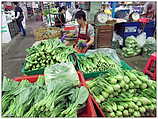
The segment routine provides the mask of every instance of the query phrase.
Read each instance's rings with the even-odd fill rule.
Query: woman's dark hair
[[[76,3],[75,8],[78,9],[79,7],[78,3],[77,5]]]
[[[76,19],[81,19],[82,17],[85,22],[86,20],[86,15],[84,11],[81,10],[77,12],[75,16]]]
[[[14,5],[18,5],[18,2],[13,2]]]
[[[64,6],[61,7],[60,6],[58,11],[61,12],[62,10],[66,10],[66,7]]]
[[[152,8],[152,4],[148,4],[147,6],[147,10],[153,9]]]

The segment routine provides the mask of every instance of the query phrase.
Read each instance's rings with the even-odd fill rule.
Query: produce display
[[[32,84],[30,83],[26,80],[24,80],[21,82],[20,83],[13,80],[7,78],[3,78],[3,87],[2,91],[4,91],[2,97],[2,115],[5,117],[23,117],[27,110],[29,110],[31,106],[40,101],[45,95],[46,89],[44,85],[43,86],[44,81],[43,83],[44,80],[39,79],[37,82],[37,83]]]
[[[48,11],[48,9],[44,10],[44,15],[47,16],[49,14],[58,14],[58,9],[54,8],[50,8]]]
[[[149,57],[152,53],[156,52],[156,44],[145,44],[143,47],[143,55],[147,57]]]
[[[84,72],[85,73],[98,72],[102,72],[106,71],[111,68],[113,68],[119,70],[120,70],[120,69],[119,65],[110,58],[107,56],[104,55],[106,54],[98,53],[94,53],[90,55],[82,55],[78,56],[78,61],[80,68],[80,70]]]
[[[79,109],[83,108],[86,104],[87,99],[89,95],[89,94],[88,90],[84,87],[79,85],[78,81],[72,80],[65,80],[64,78],[59,80],[51,80],[52,83],[46,83],[46,80],[44,76],[39,76],[39,77],[35,83],[31,83],[30,84],[28,80],[22,80],[21,82],[17,82],[13,80],[9,79],[5,77],[3,80],[3,84],[2,107],[2,116],[5,117],[22,117],[26,118],[35,117],[77,117],[77,113]],[[49,82],[48,79],[47,82]]]
[[[144,115],[150,111],[148,110],[154,111],[156,108],[156,82],[152,80],[148,79],[148,77],[141,72],[134,70],[128,71],[130,70],[122,70],[121,72],[117,72],[113,69],[112,68],[109,72],[96,78],[92,80],[87,81],[86,83],[89,88],[89,90],[92,94],[96,101],[100,106],[104,113],[105,113],[106,117],[141,117],[146,116]],[[149,116],[155,116],[153,114]]]
[[[74,26],[78,25],[77,20],[73,21],[70,21],[65,24],[67,26]]]
[[[49,27],[47,28],[40,28],[36,30],[34,36],[35,34],[35,40],[46,40],[52,38],[61,37],[61,29],[56,27]]]
[[[133,37],[127,37],[125,40],[125,46],[126,47],[122,48],[122,55],[126,57],[130,57],[135,56],[140,54],[141,50],[141,49],[138,45],[137,40],[136,42],[137,39]]]
[[[67,46],[63,43],[69,41],[73,43],[76,38],[76,34],[65,30],[62,38],[60,40],[61,34],[61,28],[41,28],[36,30],[35,35],[37,41],[36,44],[31,47],[26,49],[27,54],[22,71],[25,74],[32,72],[29,74],[39,74],[43,71],[44,76],[39,76],[37,80],[33,83],[27,79],[23,79],[19,82],[5,77],[3,78],[2,93],[2,116],[5,117],[30,118],[41,117],[49,117],[53,118],[58,117],[78,117],[79,112],[83,112],[83,108],[87,107],[87,100],[90,92],[106,117],[156,117],[156,81],[150,80],[149,77],[142,72],[137,71],[124,62],[122,62],[112,50],[104,49],[93,50],[85,54],[77,54],[74,59],[67,57],[78,53],[73,46]],[[150,42],[143,45],[138,44],[137,39],[133,37],[127,37],[125,40],[125,46],[121,52],[124,57],[130,57],[138,55],[142,52],[145,55],[149,56],[156,51],[155,44]],[[76,74],[76,70],[70,60],[78,60],[76,64],[81,72],[83,72],[85,78],[92,76],[97,78],[86,81],[87,87],[80,86],[80,82]],[[77,44],[80,51],[86,47],[85,40],[80,40]],[[52,8],[51,11],[45,10],[44,13],[45,15],[57,13],[57,9]],[[113,45],[114,48],[118,48],[119,44],[115,41]],[[74,69],[70,69],[72,65]],[[75,25],[75,22],[71,23]]]
[[[45,68],[47,66],[58,63],[63,62],[67,62],[68,60],[67,61],[67,56],[71,53],[75,53],[75,52],[72,47],[65,46],[63,43],[62,44],[58,38],[55,39],[51,39],[44,41],[43,41],[39,44],[37,46],[33,46],[30,48],[26,49],[26,50],[28,54],[25,59],[26,62],[25,65],[24,69],[27,71],[32,71],[30,70]]]

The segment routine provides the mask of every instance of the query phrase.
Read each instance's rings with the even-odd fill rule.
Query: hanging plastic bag
[[[46,67],[44,71],[45,79],[46,84],[51,86],[51,83],[56,83],[54,82],[59,81],[64,84],[65,83],[67,82],[72,83],[73,86],[79,85],[79,81],[77,73],[72,63],[70,62],[66,63],[63,63],[52,65],[48,67]],[[50,88],[49,90],[51,90]]]
[[[118,40],[119,44],[119,45],[123,45],[123,38],[119,35],[114,32],[113,33],[113,37],[112,42],[117,42]]]
[[[141,48],[138,44],[136,37],[132,36],[130,36],[126,38],[125,41],[125,46],[126,47],[122,48],[122,55],[125,57],[132,57],[140,54],[141,52]]]
[[[154,37],[148,37],[146,40],[145,44],[156,44],[156,41]]]
[[[145,45],[143,47],[143,54],[144,56],[149,57],[152,53],[156,52],[156,47],[157,49],[156,42],[156,41],[154,37],[148,37],[146,40]]]
[[[117,63],[120,64],[120,59],[117,54],[115,50],[110,48],[99,48],[95,50],[88,50],[86,54],[84,55],[89,55],[95,53],[102,53],[106,55],[104,56],[107,56]]]
[[[146,33],[144,32],[142,33],[136,37],[136,41],[137,41],[139,47],[141,48],[145,45],[146,39]]]

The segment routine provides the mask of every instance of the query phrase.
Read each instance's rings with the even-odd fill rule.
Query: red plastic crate
[[[102,110],[99,106],[99,105],[92,96],[92,101],[97,114],[97,117],[105,117],[105,115]]]
[[[146,74],[149,75],[152,78],[152,80],[156,80],[156,63],[155,63],[156,62],[156,52],[152,54],[151,54],[150,58],[148,60],[145,67],[143,72],[144,72],[144,74]],[[154,72],[151,72],[152,66],[154,68]],[[155,63],[155,64],[154,63]]]
[[[86,107],[85,107],[81,110],[79,110],[78,117],[97,117],[97,114],[96,114],[92,99],[92,98],[89,94],[89,98],[88,96]],[[45,76],[43,75],[33,75],[31,76],[24,76],[13,78],[13,80],[20,82],[23,80],[27,80],[31,83],[32,83],[36,82],[39,76]],[[82,72],[78,72],[77,71],[80,82],[80,86],[86,86],[84,85],[86,84],[81,82],[85,79],[84,78],[82,74]]]
[[[80,82],[81,85],[87,87],[83,74],[81,71],[77,71]]]
[[[97,116],[94,106],[93,102],[92,97],[90,94],[87,101],[87,106],[84,108],[83,108],[81,113],[79,113],[79,117],[97,117]],[[85,86],[87,89],[87,86],[82,72],[81,71],[77,71],[78,76],[80,81],[80,86]]]
[[[88,48],[78,49],[80,48],[74,48],[77,52],[78,53],[86,53],[88,50]]]
[[[91,94],[90,96],[94,106],[95,111],[97,115],[97,117],[105,117],[105,116],[102,110],[99,106],[98,104],[92,96]],[[91,80],[93,79],[91,79],[85,80],[83,73],[80,71],[76,72],[78,73],[79,78],[82,85],[88,88],[87,84],[86,86],[86,81]]]
[[[31,83],[32,83],[36,82],[39,76],[45,76],[43,75],[33,75],[31,76],[24,76],[13,78],[13,80],[20,82],[23,80],[27,80]]]
[[[86,107],[85,107],[81,110],[79,111],[78,116],[79,117],[97,117],[97,116],[93,103],[91,95],[89,95],[87,102]]]
[[[148,18],[140,18],[138,21],[142,23],[147,23],[151,20]]]
[[[77,28],[74,26],[66,26],[65,28],[64,26],[64,31],[68,31],[75,30]]]

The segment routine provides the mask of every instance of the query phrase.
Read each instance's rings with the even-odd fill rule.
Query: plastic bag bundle
[[[123,43],[123,38],[119,35],[117,35],[114,31],[113,33],[112,46],[115,50],[116,49],[120,47],[120,44],[122,47]]]
[[[152,37],[148,37],[146,40],[146,41],[143,47],[143,56],[149,57],[152,53],[156,52],[156,40]]]
[[[120,64],[120,59],[117,54],[116,51],[116,50],[109,48],[99,48],[95,50],[88,50],[86,54],[84,55],[89,55],[95,53],[101,53],[106,55],[104,56],[107,56],[113,60],[117,63]]]
[[[131,37],[127,37],[125,40],[125,46],[122,50],[122,55],[126,57],[130,57],[135,56],[140,54],[141,50],[141,48],[137,41],[137,38],[133,36],[129,36]]]
[[[142,33],[138,36],[137,36],[136,40],[138,44],[139,47],[143,47],[145,45],[146,39],[146,33],[144,32]]]
[[[79,84],[79,81],[77,73],[72,63],[70,62],[67,63],[63,63],[52,65],[48,67],[45,68],[44,72],[46,83],[47,84],[51,83],[52,79],[53,81],[55,80],[60,81],[61,79],[61,83],[63,83],[68,81],[70,82],[71,80],[74,85],[75,86]]]

